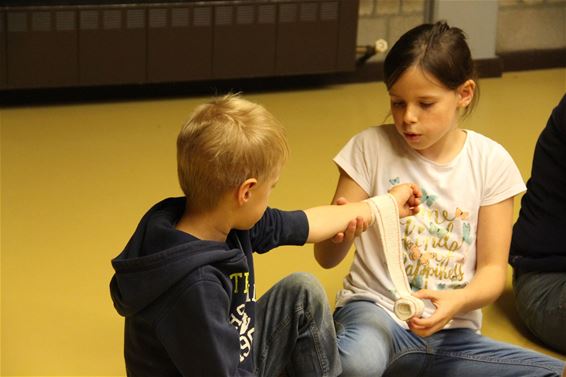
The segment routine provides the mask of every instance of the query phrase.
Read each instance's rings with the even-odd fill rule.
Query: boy
[[[296,376],[337,376],[341,371],[332,319],[324,291],[318,282],[308,274],[294,274],[280,281],[256,302],[252,252],[265,252],[280,245],[298,245],[327,239],[345,230],[350,237],[372,221],[371,209],[365,202],[313,208],[303,211],[283,211],[267,208],[267,201],[287,157],[288,149],[283,129],[269,112],[262,107],[230,94],[198,107],[181,131],[177,141],[178,175],[185,197],[167,199],[154,206],[144,217],[125,249],[112,263],[116,271],[111,283],[111,291],[116,309],[125,317],[125,357],[128,376],[278,376],[285,370]],[[399,204],[401,215],[416,214],[420,193],[414,186],[402,185],[391,191]]]

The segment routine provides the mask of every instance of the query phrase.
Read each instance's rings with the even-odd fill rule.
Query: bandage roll
[[[396,300],[394,306],[394,312],[397,317],[402,320],[406,321],[413,317],[417,316],[417,317],[421,316],[424,310],[424,305],[423,301],[413,296],[405,296]]]
[[[399,213],[396,199],[390,194],[386,195],[376,196],[366,199],[372,211],[373,225],[377,229],[387,268],[397,295],[394,310],[395,315],[400,319],[405,321],[413,317],[422,315],[424,309],[424,305],[423,301],[411,295],[411,290],[405,270],[403,262],[403,256],[401,246],[401,235],[399,221]]]

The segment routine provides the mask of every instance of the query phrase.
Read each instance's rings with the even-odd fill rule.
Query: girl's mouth
[[[407,141],[415,142],[419,140],[421,137],[421,135],[416,133],[411,133],[405,132],[404,135]]]

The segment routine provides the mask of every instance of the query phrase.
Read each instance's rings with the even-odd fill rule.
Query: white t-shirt
[[[467,137],[463,148],[453,160],[444,164],[439,164],[425,158],[408,146],[392,124],[369,128],[353,137],[333,160],[371,197],[385,193],[397,183],[414,182],[422,188],[423,196],[419,214],[400,219],[405,268],[412,290],[426,289],[438,290],[462,288],[469,284],[475,272],[476,258],[476,231],[480,207],[497,203],[514,196],[526,189],[519,171],[511,157],[501,145],[482,135],[466,129]],[[355,240],[356,252],[349,274],[345,277],[343,289],[338,293],[336,306],[339,307],[352,300],[370,300],[384,308],[402,326],[407,328],[407,324],[397,319],[393,312],[395,290],[386,267],[383,251],[378,249],[376,228],[371,227]],[[479,332],[481,325],[481,309],[456,315],[446,328],[470,328]],[[434,306],[426,301],[425,318],[434,313]]]

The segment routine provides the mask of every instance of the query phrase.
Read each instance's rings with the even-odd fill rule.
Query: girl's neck
[[[427,159],[439,164],[444,164],[453,160],[460,152],[464,146],[467,138],[467,134],[466,131],[459,128],[454,128],[435,144],[426,150],[418,151],[417,152]]]

